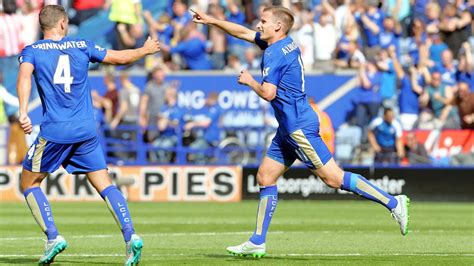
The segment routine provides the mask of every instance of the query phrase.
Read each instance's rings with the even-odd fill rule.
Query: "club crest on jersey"
[[[263,69],[262,72],[262,76],[264,77],[268,76],[270,67],[267,67]]]

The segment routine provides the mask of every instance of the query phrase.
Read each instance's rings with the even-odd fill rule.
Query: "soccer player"
[[[262,98],[270,102],[274,109],[276,118],[279,123],[279,128],[258,170],[257,177],[260,188],[260,200],[257,213],[256,228],[249,240],[240,245],[228,247],[227,251],[233,255],[260,257],[266,255],[265,241],[270,222],[277,205],[277,178],[284,174],[296,159],[300,160],[329,186],[353,192],[367,199],[380,203],[388,209],[399,224],[403,236],[407,234],[409,198],[403,195],[393,197],[360,175],[344,171],[338,167],[320,136],[318,132],[319,124],[318,117],[310,107],[305,91],[304,71],[300,50],[288,33],[294,22],[293,14],[286,8],[273,6],[264,9],[261,19],[257,26],[257,32],[236,24],[214,18],[200,11],[194,11],[193,22],[215,26],[238,38],[257,44],[264,52],[261,67],[263,79],[262,83],[258,83],[247,70],[241,71],[237,82],[248,86]]]
[[[112,184],[107,172],[107,165],[99,142],[94,119],[90,88],[88,81],[88,62],[101,62],[111,64],[126,64],[131,63],[147,55],[157,53],[160,49],[158,41],[149,38],[141,48],[121,51],[106,50],[87,40],[65,37],[68,30],[68,17],[63,7],[58,5],[46,5],[39,14],[39,22],[45,38],[24,48],[19,58],[20,66],[17,84],[20,105],[19,120],[22,128],[27,135],[32,132],[32,124],[27,112],[28,102],[31,90],[31,78],[33,74],[37,84],[43,108],[43,119],[40,132],[24,160],[21,178],[21,188],[33,216],[47,237],[44,255],[39,260],[40,264],[50,264],[58,254],[67,248],[67,242],[59,234],[54,222],[51,207],[40,187],[41,183],[48,174],[58,169],[61,165],[70,173],[85,173],[91,183],[105,201],[121,230],[126,244],[126,265],[137,265],[140,259],[143,241],[135,232],[126,200],[118,189]]]

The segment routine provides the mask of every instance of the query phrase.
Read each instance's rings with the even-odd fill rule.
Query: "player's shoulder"
[[[286,58],[290,57],[299,56],[300,51],[298,46],[296,42],[289,36],[285,37],[285,38],[271,46],[268,48],[272,48],[271,50],[274,57],[279,57]]]

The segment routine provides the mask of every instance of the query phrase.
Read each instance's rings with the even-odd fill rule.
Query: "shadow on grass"
[[[106,262],[103,260],[96,259],[92,258],[85,258],[83,259],[74,260],[56,259],[55,262],[51,265],[59,265],[64,264],[71,265],[69,264],[91,265],[102,265],[113,264],[117,265],[117,263],[113,262]],[[16,265],[23,264],[31,264],[38,265],[38,259],[34,258],[0,258],[0,264],[12,264]]]
[[[8,258],[2,257],[4,258],[0,258],[0,264],[30,264],[32,263],[37,264],[38,260],[39,259],[31,258],[25,258],[27,257],[21,258],[17,258],[19,257],[13,258]]]
[[[105,260],[103,257],[102,260],[90,258],[82,258],[84,259],[70,260],[61,260],[57,262],[54,263],[54,266],[61,265],[61,263],[67,264],[68,265],[72,264],[89,265],[116,265],[119,263],[115,262],[105,262]]]
[[[307,261],[311,259],[309,258],[295,257],[284,257],[270,256],[266,256],[262,258],[256,258],[249,256],[246,257],[242,256],[236,256],[228,254],[201,254],[202,256],[210,258],[221,259],[227,259],[227,261],[277,261],[284,260],[303,261]]]

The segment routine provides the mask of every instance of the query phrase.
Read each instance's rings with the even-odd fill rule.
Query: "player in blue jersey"
[[[263,161],[258,169],[257,178],[260,188],[260,201],[257,213],[256,229],[250,239],[242,244],[237,246],[228,247],[227,251],[235,255],[260,257],[266,254],[265,241],[268,228],[272,217],[277,205],[277,179],[286,172],[296,159],[300,160],[329,186],[353,192],[363,197],[381,204],[387,208],[399,224],[403,235],[407,234],[409,199],[404,195],[393,197],[358,174],[342,171],[335,162],[319,134],[319,119],[310,106],[305,91],[304,72],[300,49],[288,34],[293,24],[294,20],[292,13],[285,7],[266,7],[263,12],[261,19],[257,26],[257,32],[237,24],[216,19],[200,11],[194,11],[193,22],[215,26],[238,38],[257,44],[264,52],[261,67],[263,79],[262,83],[257,82],[248,71],[242,71],[237,82],[248,86],[262,98],[270,102],[274,109],[276,118],[279,123],[279,127]]]
[[[48,174],[58,169],[61,165],[70,173],[85,173],[91,183],[105,201],[121,230],[126,244],[126,265],[135,265],[139,263],[143,242],[135,232],[126,200],[118,189],[112,183],[108,175],[106,162],[97,135],[88,77],[89,62],[101,62],[111,64],[126,64],[131,63],[147,55],[157,53],[160,49],[158,41],[149,38],[141,48],[130,50],[117,51],[104,49],[87,40],[65,37],[68,29],[68,18],[64,8],[58,5],[46,5],[39,14],[39,22],[45,38],[24,48],[19,58],[20,66],[17,87],[20,105],[19,121],[25,133],[30,134],[32,130],[31,120],[28,116],[28,101],[31,90],[31,79],[33,75],[37,84],[43,108],[43,119],[40,132],[24,160],[21,178],[21,188],[33,216],[48,238],[44,254],[39,260],[39,264],[50,264],[55,256],[67,248],[67,242],[59,234],[55,225],[50,204],[39,186]]]

